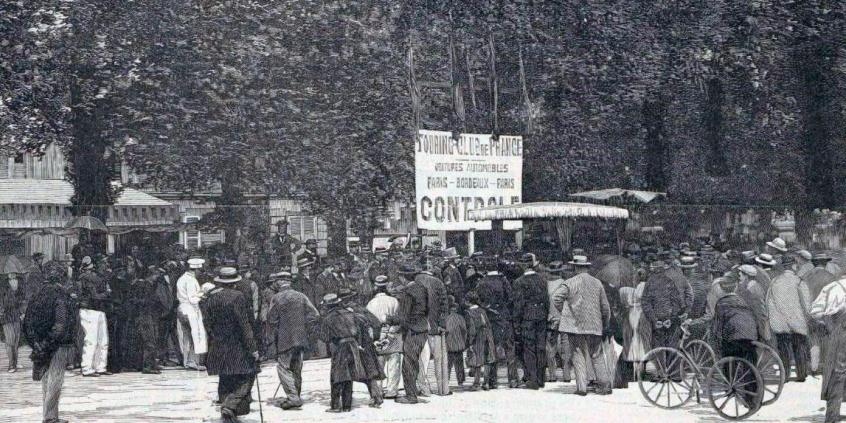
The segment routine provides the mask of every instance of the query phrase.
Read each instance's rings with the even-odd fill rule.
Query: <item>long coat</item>
[[[611,311],[602,282],[587,273],[582,273],[564,281],[554,294],[552,300],[555,307],[561,312],[560,319],[559,331],[570,334],[578,334],[601,335],[610,323]]]
[[[320,339],[330,345],[331,358],[330,379],[331,383],[366,380],[367,375],[361,360],[359,344],[359,326],[354,313],[346,308],[338,307],[332,307],[321,317],[320,332]]]
[[[428,318],[430,333],[432,333],[439,328],[446,328],[446,318],[449,313],[449,306],[447,289],[442,280],[430,274],[422,273],[415,276],[415,281],[425,287],[428,295]]]
[[[381,322],[376,316],[364,307],[356,305],[352,305],[349,310],[354,312],[359,334],[358,341],[360,348],[360,355],[362,366],[366,372],[364,378],[360,381],[365,382],[369,380],[380,380],[385,378],[383,366],[379,364],[378,352],[374,342],[380,333],[381,329]]]
[[[773,279],[767,297],[767,306],[770,324],[772,332],[776,334],[792,333],[808,336],[808,323],[807,318],[811,299],[807,285],[791,270],[787,270]]]
[[[296,347],[305,348],[311,344],[309,334],[313,329],[318,320],[318,311],[305,295],[290,288],[284,288],[271,298],[267,319],[270,336],[266,341],[268,345],[267,354],[281,353]]]
[[[468,341],[467,358],[466,363],[468,367],[480,367],[485,365],[494,363],[496,360],[496,351],[490,322],[484,309],[477,306],[471,306],[466,311],[467,343]]]
[[[0,281],[0,323],[7,323],[18,322],[21,316],[24,312],[26,296],[24,287],[20,278],[17,287],[13,290],[8,280],[4,280]]]
[[[208,353],[206,361],[206,365],[209,375],[244,375],[255,374],[257,370],[256,362],[252,354],[258,350],[250,319],[247,299],[237,290],[230,288],[216,288],[208,293],[206,297],[199,303],[204,317],[203,321],[208,337]]]
[[[467,347],[467,325],[464,318],[460,314],[453,312],[447,317],[446,330],[447,328],[446,339],[446,347],[448,352],[463,352]]]
[[[832,398],[837,388],[830,383],[836,374],[846,374],[846,282],[839,280],[825,286],[810,308],[810,314],[814,319],[824,322],[829,333],[825,338],[826,346],[822,364],[823,372],[823,384],[821,396],[824,401]]]

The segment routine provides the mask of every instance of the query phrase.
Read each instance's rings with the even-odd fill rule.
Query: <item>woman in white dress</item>
[[[618,365],[622,367],[620,372],[624,382],[634,382],[634,364],[641,362],[650,350],[651,330],[650,326],[643,315],[643,311],[641,307],[641,300],[645,286],[645,282],[640,282],[635,288],[629,287],[620,287],[619,292],[622,305],[626,308],[625,321],[623,325],[623,348]]]

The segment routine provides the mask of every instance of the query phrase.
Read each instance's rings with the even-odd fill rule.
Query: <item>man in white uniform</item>
[[[203,294],[196,276],[197,270],[202,268],[205,260],[201,258],[192,258],[188,260],[189,269],[178,280],[176,286],[179,305],[177,311],[177,334],[183,358],[183,366],[188,369],[205,370],[199,363],[198,358],[199,354],[205,354],[207,350],[206,335],[199,303]]]

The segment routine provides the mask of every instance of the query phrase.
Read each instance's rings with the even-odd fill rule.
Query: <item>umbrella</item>
[[[611,255],[598,256],[594,261],[594,269],[593,276],[608,285],[615,288],[628,287],[635,287],[637,284],[637,273],[631,261],[624,257]]]
[[[631,190],[615,188],[600,190],[588,191],[570,194],[571,197],[576,197],[585,198],[602,201],[613,200],[628,201],[626,200],[632,199],[645,204],[651,202],[657,198],[666,197],[666,193],[635,190]]]
[[[0,274],[21,273],[26,273],[29,271],[30,267],[23,263],[17,256],[13,255],[5,255],[0,257]]]
[[[101,221],[95,217],[87,215],[75,217],[68,222],[65,226],[66,229],[78,228],[79,229],[85,229],[91,231],[98,231],[107,232],[108,230],[105,224]]]

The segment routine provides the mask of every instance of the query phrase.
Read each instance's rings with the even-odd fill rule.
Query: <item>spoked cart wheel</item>
[[[718,414],[724,418],[732,420],[743,420],[755,414],[761,407],[764,389],[763,380],[760,373],[752,363],[744,359],[733,357],[725,357],[717,362],[708,374],[706,390],[711,404]]]
[[[774,403],[781,395],[787,376],[786,370],[776,350],[766,344],[760,342],[754,341],[758,356],[756,366],[760,373],[764,383],[764,395],[762,405],[768,405]]]
[[[695,374],[694,367],[680,351],[672,348],[661,347],[654,349],[647,353],[643,363],[638,366],[637,372],[639,387],[645,399],[652,404],[665,409],[671,409],[680,407],[687,403],[692,397]]]
[[[699,403],[702,389],[705,385],[705,379],[709,371],[714,365],[716,361],[716,356],[713,350],[708,343],[701,340],[692,340],[685,345],[685,352],[689,360],[696,370],[696,398]]]

